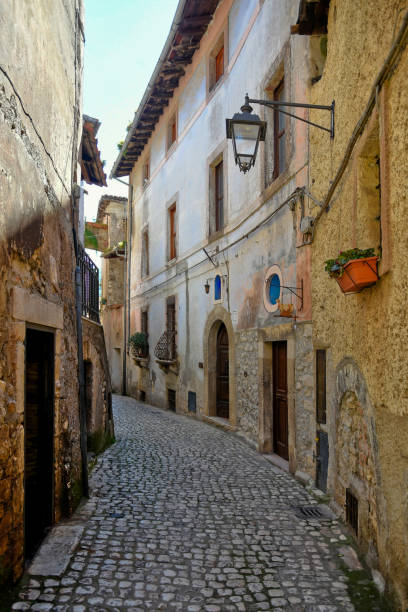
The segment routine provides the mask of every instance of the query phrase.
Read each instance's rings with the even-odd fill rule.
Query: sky
[[[132,119],[149,81],[168,35],[179,0],[85,0],[85,47],[83,91],[83,113],[97,118],[101,123],[97,136],[101,159],[106,161],[104,169],[108,178],[118,153],[117,143],[126,138],[126,127]],[[108,179],[108,188],[101,188],[96,186],[86,185],[85,214],[87,220],[95,220],[99,198],[104,194],[128,196],[127,188],[117,181]]]

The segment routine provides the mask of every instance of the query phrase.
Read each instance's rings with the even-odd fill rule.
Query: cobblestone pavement
[[[238,437],[191,418],[167,412],[117,396],[114,401],[117,442],[100,457],[91,477],[92,496],[76,513],[74,520],[84,525],[81,539],[63,576],[59,579],[35,576],[26,578],[11,609],[61,612],[169,610],[196,612],[279,610],[329,612],[355,610],[348,593],[348,579],[339,566],[339,548],[347,539],[340,524],[331,520],[318,521],[298,518],[291,507],[317,503],[302,486],[289,475],[279,471]],[[366,578],[360,581],[359,588],[371,602],[366,610],[384,610]]]

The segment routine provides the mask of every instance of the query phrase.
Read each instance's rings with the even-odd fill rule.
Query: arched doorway
[[[229,342],[227,329],[222,322],[218,330],[216,348],[216,416],[222,418],[229,419]]]

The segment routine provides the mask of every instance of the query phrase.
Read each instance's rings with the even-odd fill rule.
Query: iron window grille
[[[99,269],[85,251],[85,250],[79,243],[78,248],[78,261],[81,272],[82,298],[82,315],[98,323],[100,322],[99,317]]]

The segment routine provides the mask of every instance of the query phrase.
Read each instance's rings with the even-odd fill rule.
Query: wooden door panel
[[[220,417],[228,419],[229,417],[229,353],[228,334],[224,325],[221,325],[217,337],[216,378],[217,376],[216,387],[216,415]]]
[[[275,453],[287,460],[288,458],[288,407],[287,378],[287,342],[273,342],[273,449]]]

